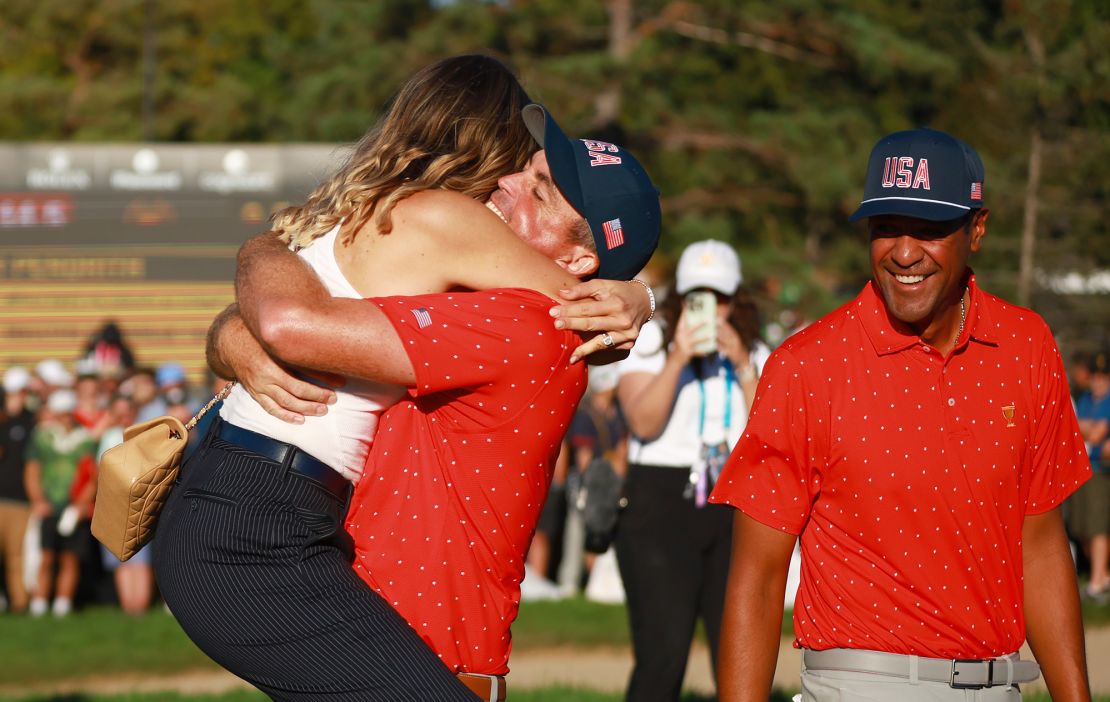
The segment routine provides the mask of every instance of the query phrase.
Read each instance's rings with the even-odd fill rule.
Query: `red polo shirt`
[[[356,571],[394,606],[452,670],[504,675],[511,646],[509,627],[517,615],[525,555],[546,497],[558,449],[586,385],[584,364],[569,365],[570,352],[581,340],[571,332],[554,330],[548,311],[553,301],[531,290],[503,290],[373,300],[386,313],[404,344],[417,374],[412,395],[383,413],[364,474],[355,491],[347,527],[356,544]]]
[[[730,458],[710,501],[733,505],[760,522],[801,537],[802,578],[794,609],[796,644],[810,649],[857,648],[944,658],[981,658],[1015,652],[1024,640],[1021,533],[1024,516],[1049,511],[1090,476],[1061,360],[1049,329],[1037,315],[979,290],[972,276],[965,333],[947,359],[917,338],[895,330],[872,283],[854,300],[783,343],[764,370],[746,431]]]

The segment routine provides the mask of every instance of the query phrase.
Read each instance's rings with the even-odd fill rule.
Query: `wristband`
[[[656,301],[654,293],[651,287],[644,281],[638,278],[634,278],[629,281],[630,282],[638,283],[644,287],[649,297],[649,302],[650,312],[648,317],[645,321],[650,321],[653,319],[656,309]]]

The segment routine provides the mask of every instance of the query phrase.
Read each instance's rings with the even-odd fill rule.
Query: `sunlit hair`
[[[273,226],[283,240],[303,247],[333,229],[344,217],[350,220],[341,241],[348,244],[372,216],[376,229],[385,234],[392,230],[391,211],[401,200],[423,190],[438,188],[455,191],[484,202],[497,186],[498,178],[522,170],[537,146],[524,125],[520,111],[530,100],[510,70],[494,58],[478,55],[467,55],[444,59],[421,70],[402,86],[386,113],[355,146],[349,158],[333,177],[318,187],[302,205],[288,207],[274,215]]]

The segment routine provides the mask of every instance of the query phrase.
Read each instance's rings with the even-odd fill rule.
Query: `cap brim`
[[[574,209],[584,216],[584,197],[578,173],[572,144],[570,140],[543,106],[533,102],[522,109],[522,117],[528,130],[544,152],[552,179],[559,190]]]
[[[542,106],[536,103],[530,103],[523,108],[521,115],[526,127],[538,145],[543,149],[545,145],[545,133],[546,111]]]
[[[848,222],[854,222],[863,218],[884,215],[897,215],[932,221],[947,221],[959,218],[970,212],[973,208],[937,201],[930,201],[912,198],[889,197],[870,200],[863,202],[855,212],[849,217]]]

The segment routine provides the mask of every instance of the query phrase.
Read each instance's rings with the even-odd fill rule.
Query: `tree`
[[[347,2],[342,0],[160,0],[153,3],[153,136],[168,141],[353,141],[366,131],[402,80],[441,56],[475,51],[492,52],[516,66],[530,95],[552,107],[566,131],[622,143],[637,152],[663,193],[665,232],[659,259],[668,264],[689,241],[710,236],[728,240],[742,252],[749,282],[787,281],[795,291],[781,304],[802,305],[811,317],[854,295],[868,275],[862,228],[845,224],[859,199],[868,152],[880,135],[925,124],[949,131],[976,146],[987,165],[986,201],[993,211],[988,246],[975,265],[982,281],[1005,296],[1024,295],[1057,326],[1078,329],[1110,323],[1103,298],[1063,296],[1044,287],[1057,273],[1110,267],[1110,236],[1103,212],[1110,180],[1103,167],[1110,153],[1110,4],[1096,0],[933,0],[927,3],[821,0],[605,0],[484,0]],[[7,0],[0,11],[0,139],[134,140],[142,137],[144,0]],[[771,312],[781,303],[769,291],[764,303]]]

